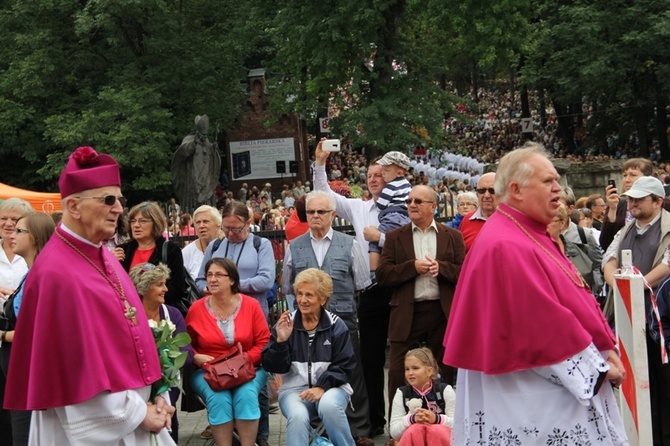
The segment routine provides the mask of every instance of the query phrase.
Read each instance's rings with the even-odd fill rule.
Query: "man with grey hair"
[[[444,363],[458,368],[452,444],[458,446],[469,444],[490,444],[491,439],[509,440],[517,444],[592,444],[627,445],[626,434],[612,387],[621,385],[626,373],[616,351],[614,336],[580,275],[547,232],[547,227],[558,214],[560,191],[559,176],[543,147],[535,143],[528,143],[502,157],[496,175],[495,188],[500,204],[479,234],[477,242],[468,253],[460,275],[443,343],[445,347]]]
[[[333,278],[334,290],[326,308],[341,318],[347,325],[357,359],[357,364],[350,384],[354,391],[352,398],[353,410],[348,410],[347,414],[352,434],[358,446],[372,446],[372,441],[367,437],[369,430],[369,420],[367,394],[361,364],[355,295],[357,291],[365,289],[371,283],[367,267],[366,256],[358,242],[352,237],[332,230],[332,222],[335,216],[335,199],[326,191],[313,191],[306,195],[306,211],[309,231],[293,240],[287,248],[284,260],[282,290],[286,294],[293,294],[293,282],[298,273],[309,268],[318,268],[329,274]]]

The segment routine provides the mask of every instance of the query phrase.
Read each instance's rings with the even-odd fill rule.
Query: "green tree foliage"
[[[635,2],[595,0],[558,1],[538,2],[539,19],[534,24],[534,32],[528,46],[528,62],[524,69],[525,81],[534,87],[545,90],[558,105],[581,104],[584,98],[591,104],[593,115],[588,127],[591,139],[587,144],[603,149],[606,135],[616,132],[620,135],[619,142],[620,147],[634,134],[639,139],[643,157],[648,154],[652,126],[656,128],[656,135],[667,150],[667,125],[653,120],[657,107],[664,116],[667,102],[670,61],[670,28],[669,1],[640,0]],[[664,159],[670,158],[670,153],[664,153]],[[572,112],[579,113],[574,106]]]
[[[474,65],[489,68],[509,60],[520,40],[520,31],[526,24],[522,13],[527,6],[526,0],[506,0],[496,7],[476,1],[452,2],[425,0],[358,0],[307,2],[300,0],[290,0],[276,5],[268,0],[263,6],[267,10],[275,9],[274,16],[270,17],[270,33],[277,50],[277,57],[270,61],[272,70],[279,75],[275,82],[274,110],[303,113],[312,118],[325,115],[327,107],[335,108],[340,114],[330,123],[336,134],[346,134],[358,144],[383,150],[403,148],[407,144],[429,144],[440,148],[444,140],[443,124],[445,118],[453,113],[452,106],[455,99],[450,93],[449,82],[458,76],[470,77]]]
[[[118,158],[123,168],[124,189],[170,192],[170,165],[172,154],[185,134],[193,131],[195,114],[207,114],[223,128],[232,125],[238,116],[243,90],[239,85],[247,73],[243,66],[246,45],[253,43],[256,33],[251,33],[245,18],[246,14],[239,2],[136,0],[103,1],[46,0],[34,3],[10,0],[0,5],[0,157],[3,161],[0,173],[4,181],[26,186],[36,183],[40,187],[54,189],[56,177],[69,153],[79,145],[91,145]]]

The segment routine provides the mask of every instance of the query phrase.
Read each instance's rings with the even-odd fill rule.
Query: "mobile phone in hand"
[[[607,181],[607,185],[616,188],[616,184],[614,179],[610,179]]]

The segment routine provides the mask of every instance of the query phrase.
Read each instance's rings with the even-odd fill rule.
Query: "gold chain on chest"
[[[570,262],[572,269],[572,274],[568,271],[562,263],[545,247],[536,239],[528,231],[525,227],[511,215],[499,208],[496,210],[511,221],[529,238],[545,253],[549,256],[570,279],[574,284],[581,288],[589,288],[580,272],[576,269],[574,265]]]
[[[137,321],[136,317],[137,313],[137,309],[129,304],[116,269],[112,267],[117,281],[116,285],[95,263],[73,244],[62,235],[56,231],[57,236],[79,255],[97,271],[122,298],[124,304],[125,310],[124,316],[128,319],[132,321],[134,325],[137,325]]]

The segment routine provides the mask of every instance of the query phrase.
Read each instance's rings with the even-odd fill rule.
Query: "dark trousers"
[[[389,304],[393,289],[377,286],[360,295],[358,311],[361,362],[368,396],[370,424],[373,430],[386,424],[385,416],[386,412],[385,405],[384,388],[385,374],[384,367],[386,360],[386,348],[390,309]]]
[[[355,313],[338,313],[337,315],[343,320],[349,329],[349,333],[356,358],[356,366],[350,384],[353,389],[353,394],[351,397],[351,403],[347,408],[346,413],[350,428],[353,437],[364,436],[368,436],[370,431],[368,398],[362,366],[360,346],[358,331],[357,317]]]
[[[259,398],[259,403],[260,415],[258,428],[257,435],[257,439],[268,441],[270,432],[269,431],[269,394],[267,384],[260,389],[258,400]]]
[[[389,401],[393,400],[396,391],[400,386],[405,385],[404,368],[405,355],[409,350],[425,346],[431,350],[440,367],[441,381],[453,385],[453,368],[446,366],[441,362],[444,355],[443,339],[447,324],[440,302],[437,300],[414,303],[412,315],[406,316],[407,323],[411,325],[409,336],[405,341],[399,342],[392,341],[390,345],[388,392]],[[396,307],[391,311],[397,311]]]
[[[650,398],[652,424],[653,440],[654,446],[670,446],[670,364],[661,364],[660,345],[647,334],[647,348]]]
[[[13,446],[24,446],[28,445],[32,411],[18,411],[12,410],[10,411],[13,441]],[[0,444],[2,444],[1,440]]]

